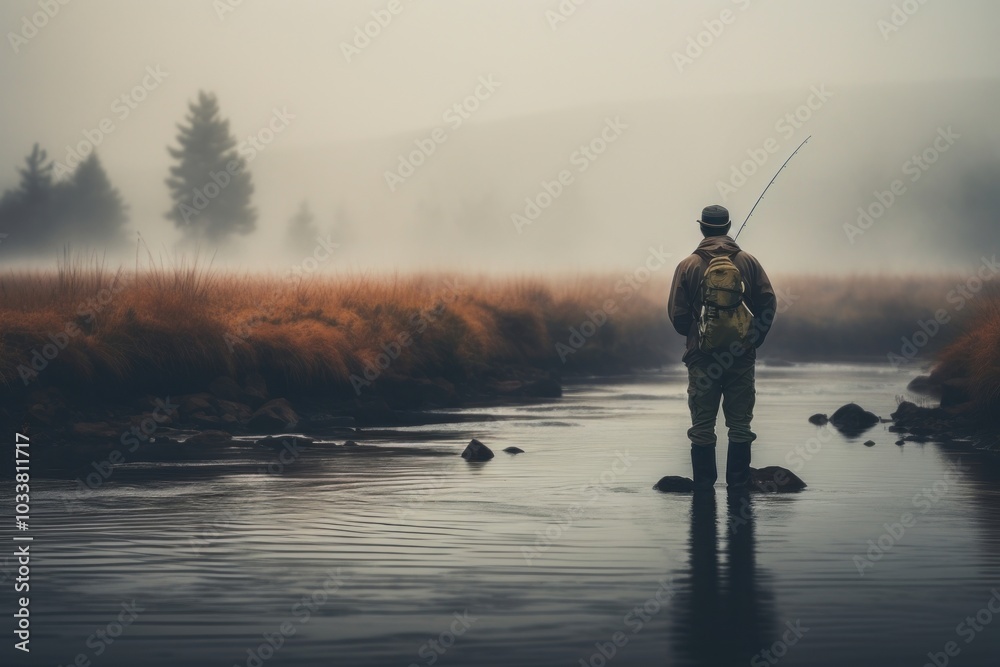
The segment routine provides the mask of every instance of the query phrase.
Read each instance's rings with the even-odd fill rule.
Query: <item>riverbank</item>
[[[140,428],[154,423],[160,438],[178,440],[194,432],[217,431],[238,437],[281,432],[350,437],[350,429],[428,424],[444,418],[426,410],[558,398],[564,377],[617,375],[679,362],[684,340],[673,331],[663,307],[670,277],[642,273],[551,278],[500,278],[442,275],[318,277],[221,274],[200,268],[113,270],[76,263],[51,273],[12,273],[0,278],[0,395],[0,421],[46,434],[47,443],[116,442],[157,439]],[[954,386],[982,361],[962,351],[988,344],[963,339],[965,310],[939,325],[934,336],[916,336],[937,309],[926,304],[946,303],[961,279],[953,277],[884,279],[879,277],[826,278],[775,277],[780,314],[761,354],[766,364],[778,365],[802,361],[842,361],[863,359],[892,365],[894,356],[917,363],[953,341],[939,375],[944,386]],[[974,395],[988,397],[993,375],[970,375]]]
[[[907,402],[902,403],[893,415],[895,431],[904,435],[903,440],[923,442],[931,440],[944,443],[956,443],[1000,453],[1000,299],[986,299],[977,304],[961,335],[942,351],[929,375],[915,378],[908,389],[939,403],[937,407],[921,406]]]

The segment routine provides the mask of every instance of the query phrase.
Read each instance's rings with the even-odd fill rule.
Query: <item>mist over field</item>
[[[983,1],[910,3],[670,2],[384,2],[337,3],[185,0],[169,3],[104,2],[54,4],[53,15],[37,21],[38,2],[6,2],[0,9],[8,43],[0,65],[3,123],[0,129],[0,190],[17,187],[18,169],[37,141],[55,163],[70,167],[93,146],[127,208],[126,240],[110,256],[134,262],[137,231],[153,255],[171,260],[194,249],[165,215],[173,209],[166,184],[179,127],[200,91],[215,93],[252,178],[255,230],[201,243],[200,252],[217,266],[284,271],[321,251],[316,271],[444,270],[531,273],[629,270],[642,265],[652,247],[679,260],[698,242],[696,219],[704,204],[724,203],[740,222],[782,162],[809,134],[813,137],[764,198],[741,242],[773,272],[967,272],[995,251],[1000,169],[998,5]],[[58,249],[104,251],[84,235],[65,232],[38,252],[16,252],[17,231],[2,229],[0,260],[6,265],[52,266]],[[296,242],[288,242],[289,224],[305,201],[313,217]]]

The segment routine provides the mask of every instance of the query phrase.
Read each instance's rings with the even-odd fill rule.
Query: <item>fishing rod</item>
[[[760,196],[737,233],[733,241],[738,240],[738,237],[746,226],[750,218],[770,187],[771,187],[784,168],[788,165],[791,160],[811,138],[811,134],[803,141],[782,165],[766,187]]]

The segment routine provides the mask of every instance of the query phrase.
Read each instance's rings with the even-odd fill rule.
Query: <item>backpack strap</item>
[[[732,253],[727,255],[725,254],[713,255],[705,250],[698,248],[693,253],[706,261],[710,263],[714,258],[719,257],[728,257],[731,259],[735,257],[741,252],[741,248]]]
[[[746,289],[747,285],[745,279],[742,279],[742,272],[740,272],[744,290],[741,291],[723,288],[715,288],[718,290],[740,295],[741,299],[738,303],[728,307],[718,306],[714,306],[723,310],[731,310],[740,306],[746,300]],[[730,254],[725,254],[713,255],[705,250],[698,248],[693,253],[710,264],[713,259],[720,257],[727,257],[731,260],[741,252],[741,248]],[[698,287],[697,292],[699,302],[704,303],[704,286],[706,277],[704,274]]]

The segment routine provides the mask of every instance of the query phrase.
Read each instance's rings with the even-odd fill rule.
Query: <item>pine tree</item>
[[[79,165],[67,179],[56,181],[53,177],[53,165],[45,151],[35,144],[23,167],[19,168],[20,182],[17,188],[5,192],[0,200],[0,233],[8,235],[2,239],[19,252],[32,253],[47,252],[69,246],[104,250],[119,247],[125,242],[126,207],[118,190],[113,187],[96,154],[92,154]]]
[[[34,250],[52,237],[55,225],[53,213],[54,206],[53,163],[48,160],[47,152],[35,142],[32,152],[26,158],[24,167],[18,168],[20,181],[18,189],[6,191],[0,201],[0,227],[4,233],[8,234],[12,243],[20,248]]]
[[[309,253],[316,243],[319,231],[315,224],[315,217],[311,211],[307,201],[302,201],[298,211],[291,219],[289,223],[287,241],[289,248],[298,253]]]
[[[185,125],[179,125],[178,148],[167,148],[170,154],[178,163],[170,169],[170,176],[167,180],[173,205],[167,215],[185,234],[188,240],[205,240],[215,243],[223,241],[231,234],[248,234],[255,230],[256,210],[250,205],[254,189],[246,161],[238,152],[235,138],[230,134],[229,121],[220,117],[216,95],[200,92],[197,102],[190,103]]]
[[[127,221],[126,207],[118,190],[113,187],[96,153],[92,153],[75,170],[68,182],[57,185],[58,215],[70,238],[79,243],[113,248],[122,246],[125,242],[124,227]]]

